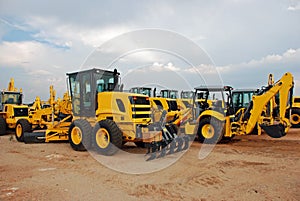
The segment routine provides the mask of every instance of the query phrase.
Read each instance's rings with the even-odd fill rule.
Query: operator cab
[[[181,98],[184,99],[192,99],[194,94],[194,92],[192,91],[181,91]]]
[[[147,87],[134,87],[130,89],[129,92],[133,93],[146,95],[150,97],[151,97],[152,89]]]
[[[195,88],[195,94],[193,100],[193,105],[195,105],[196,112],[195,113],[196,117],[197,117],[204,111],[208,109],[215,110],[219,112],[224,114],[229,115],[233,114],[232,103],[232,95],[231,91],[234,89],[230,86],[202,86]],[[227,100],[225,102],[225,96],[224,94],[228,95],[227,96]],[[208,102],[211,101],[211,103]]]
[[[252,100],[252,96],[253,96],[256,90],[254,89],[239,89],[232,91],[232,96],[233,108],[235,113],[241,108],[248,108]]]
[[[168,98],[177,99],[178,97],[178,91],[176,90],[171,90],[165,89],[160,91],[160,96],[164,98]]]
[[[7,104],[21,105],[22,103],[22,93],[20,92],[13,92],[7,91],[3,91],[1,92],[0,101],[0,111],[3,111],[4,105]]]
[[[119,79],[119,74],[116,69],[112,71],[103,70],[94,68],[89,70],[71,73],[67,73],[68,78],[69,82],[69,88],[71,96],[72,102],[73,114],[76,116],[91,117],[95,117],[95,112],[97,108],[97,94],[101,92],[114,91],[119,91],[119,84],[118,86]]]

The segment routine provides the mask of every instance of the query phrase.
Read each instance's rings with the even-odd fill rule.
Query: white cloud
[[[265,65],[287,63],[296,62],[300,62],[300,48],[298,49],[289,49],[281,55],[277,54],[271,54],[264,57],[258,60],[254,59],[248,62],[245,62],[237,64],[233,64],[222,66],[217,66],[217,68],[220,72],[224,72],[228,71],[228,72],[237,70],[239,67],[239,69],[242,67],[264,67]]]
[[[300,62],[300,48],[296,49],[289,49],[281,54],[271,54],[261,58],[262,59],[252,59],[251,61],[247,62],[240,63],[221,66],[216,66],[221,75],[224,82],[234,86],[238,88],[257,88],[267,83],[267,77],[269,73],[275,74],[275,80],[277,80],[286,72],[290,72],[293,74],[295,83],[295,94],[300,94],[300,84],[299,80],[300,74],[299,66]]]
[[[168,72],[172,71],[173,72],[177,72],[181,70],[179,67],[174,66],[172,62],[169,62],[166,64],[158,62],[154,62],[154,63],[148,65],[146,64],[142,66],[139,66],[135,68],[129,69],[127,73],[137,72],[146,73],[154,72],[157,73]]]
[[[104,42],[130,30],[129,27],[122,24],[112,25],[103,27],[93,26],[85,26],[85,24],[67,23],[63,23],[55,17],[47,17],[47,18],[39,16],[32,16],[27,18],[26,23],[27,24],[35,30],[39,30],[39,32],[33,36],[39,39],[44,40],[59,46],[71,47],[73,43],[77,43],[96,48]]]
[[[191,73],[209,74],[213,74],[217,73],[216,66],[212,64],[200,64],[200,65],[196,67],[192,67],[187,69],[183,69],[184,72]]]
[[[37,69],[28,73],[30,75],[34,75],[41,76],[39,75],[43,76],[48,75],[53,75],[50,71],[39,69]]]
[[[168,65],[169,60],[163,60],[150,53],[132,54],[136,61],[146,62],[150,66],[155,62],[159,62],[152,68],[158,72],[173,71],[187,73],[211,74],[217,71],[223,74],[225,79],[238,84],[258,80],[260,74],[273,71],[278,72],[292,69],[295,75],[299,76],[300,55],[299,50],[299,20],[288,11],[298,11],[300,7],[300,1],[290,1],[290,4],[271,4],[265,1],[238,1],[234,0],[227,2],[213,2],[195,1],[189,4],[183,2],[167,3],[159,1],[141,2],[125,9],[127,2],[97,2],[77,4],[72,1],[54,1],[48,2],[46,7],[41,3],[34,1],[20,2],[3,0],[0,9],[0,17],[5,20],[0,25],[0,36],[2,37],[10,31],[3,32],[2,26],[8,26],[33,34],[34,39],[41,42],[32,41],[22,42],[0,42],[0,67],[21,67],[30,73],[31,78],[39,79],[34,85],[45,80],[58,83],[65,87],[64,76],[66,71],[78,69],[83,60],[92,50],[111,38],[131,30],[155,27],[174,31],[191,38],[204,48],[210,53],[215,62],[221,64],[216,68],[210,66],[202,65],[188,69],[180,69],[181,65],[171,60],[173,65]],[[120,51],[128,45],[123,43],[111,49],[113,52]],[[291,47],[294,47],[281,54],[277,53]],[[127,56],[121,61],[126,62]],[[60,79],[53,79],[56,75]],[[69,49],[60,49],[55,46]]]
[[[291,5],[286,9],[290,11],[295,11],[300,10],[300,2],[299,1],[294,4]]]
[[[32,65],[32,61],[37,60],[34,58],[38,58],[41,53],[42,55],[45,50],[45,47],[41,44],[37,42],[27,41],[25,42],[3,42],[0,46],[0,53],[1,51],[0,58],[0,62],[2,66],[16,66],[29,67]]]

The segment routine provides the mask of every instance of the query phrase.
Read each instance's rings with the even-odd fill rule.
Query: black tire
[[[0,117],[0,135],[2,135],[6,134],[6,122],[4,118],[2,117]]]
[[[199,121],[198,133],[197,131],[199,141],[206,144],[215,144],[221,141],[222,137],[223,137],[224,125],[221,121],[214,118],[207,117]],[[206,135],[210,135],[209,137]],[[207,132],[209,133],[206,133]]]
[[[115,154],[122,146],[122,132],[114,121],[108,119],[104,119],[106,120],[99,121],[95,126],[93,130],[93,143],[95,150],[99,153],[103,155],[110,156]],[[100,134],[100,130],[101,128],[101,132]]]
[[[300,109],[294,108],[293,107],[291,114],[291,121],[292,127],[296,128],[300,128]]]
[[[91,138],[92,128],[90,124],[87,120],[81,119],[80,119],[73,121],[71,124],[68,132],[69,142],[72,148],[76,151],[85,151],[91,147]]]
[[[24,133],[27,132],[31,132],[31,126],[29,122],[27,122],[29,121],[25,119],[21,119],[17,121],[15,131],[15,136],[17,140],[17,141],[22,142],[24,142]]]

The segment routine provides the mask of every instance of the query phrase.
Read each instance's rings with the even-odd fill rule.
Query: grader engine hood
[[[138,124],[148,124],[151,120],[151,108],[148,96],[128,93],[120,92],[103,92],[98,94],[98,108],[96,112],[98,119],[103,119],[107,118],[110,113],[112,119],[124,122],[130,122]],[[106,101],[110,99],[112,101]]]

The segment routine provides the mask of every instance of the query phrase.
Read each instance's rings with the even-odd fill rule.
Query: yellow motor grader
[[[72,109],[71,100],[67,92],[64,94],[63,99],[58,98],[55,100],[56,93],[52,86],[50,86],[50,98],[44,105],[38,96],[35,101],[30,108],[28,124],[30,125],[29,128],[25,127],[22,125],[17,125],[16,133],[16,139],[19,141],[23,141],[26,143],[39,142],[62,141],[68,141],[68,129],[71,123],[72,119]]]
[[[82,71],[67,74],[69,82],[69,88],[72,101],[73,115],[73,120],[69,128],[69,141],[73,150],[82,151],[90,148],[104,155],[114,155],[122,145],[127,142],[144,143],[150,154],[149,160],[154,159],[155,153],[162,145],[167,146],[167,141],[170,142],[179,136],[174,132],[168,132],[168,129],[164,127],[166,112],[164,112],[159,122],[152,122],[151,117],[151,106],[149,96],[140,94],[121,92],[119,88],[119,74],[116,69],[112,71],[97,69],[92,69],[88,70]],[[182,149],[181,145],[178,151]]]
[[[176,133],[171,131],[171,126],[165,127],[164,124],[166,117],[166,112],[163,112],[159,122],[152,122],[151,115],[151,106],[149,96],[131,93],[127,93],[120,91],[119,78],[118,70],[110,71],[95,68],[93,69],[70,73],[67,73],[68,79],[68,86],[71,98],[72,108],[72,115],[63,119],[58,119],[51,122],[53,124],[47,124],[46,130],[24,133],[24,142],[39,142],[66,139],[68,139],[72,148],[77,151],[84,151],[87,149],[92,149],[101,154],[106,155],[114,155],[122,145],[127,142],[141,143],[148,148],[149,160],[154,159],[156,151],[163,145],[165,148],[174,138],[177,143],[173,147],[173,152],[181,150],[188,147],[183,147],[183,141]],[[54,110],[54,104],[50,104]],[[72,121],[66,121],[67,118]]]

